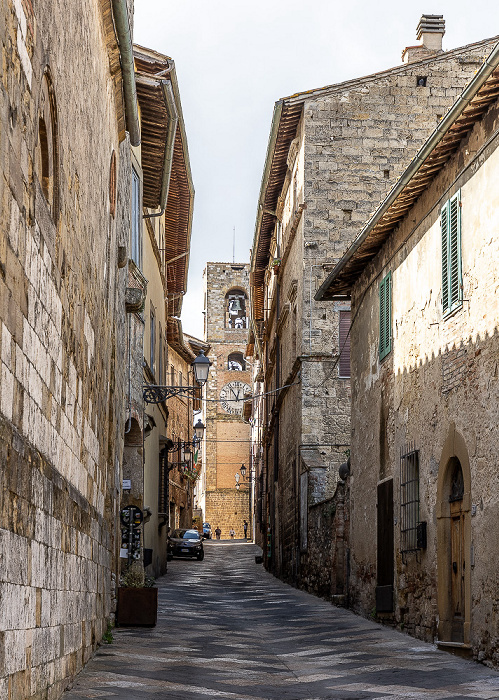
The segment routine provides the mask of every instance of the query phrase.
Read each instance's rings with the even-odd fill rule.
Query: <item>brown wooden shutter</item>
[[[350,333],[351,311],[339,311],[339,349],[340,353],[339,368],[339,376],[345,378],[350,378]]]

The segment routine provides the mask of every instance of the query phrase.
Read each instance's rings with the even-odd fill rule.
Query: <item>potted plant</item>
[[[271,267],[275,275],[276,274],[277,274],[280,268],[281,262],[281,258],[274,258],[271,262]]]
[[[141,562],[134,562],[124,571],[120,578],[120,586],[118,590],[117,625],[155,626],[157,622],[158,588],[154,587],[154,579],[146,575]]]

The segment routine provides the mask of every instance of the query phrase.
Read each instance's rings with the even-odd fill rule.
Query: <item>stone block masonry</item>
[[[251,392],[251,374],[245,358],[248,334],[249,302],[248,298],[249,274],[248,264],[208,263],[205,272],[206,296],[206,318],[205,339],[210,345],[209,357],[212,363],[209,380],[205,392],[205,422],[206,426],[205,443],[205,519],[211,524],[213,532],[218,524],[222,530],[222,537],[227,537],[232,526],[238,539],[244,536],[243,524],[245,520],[251,523],[249,485],[248,480],[240,479],[240,492],[236,490],[235,474],[239,473],[243,463],[250,472],[250,426],[242,419],[244,385]],[[223,403],[222,396],[230,399]],[[237,298],[236,303],[232,304],[232,298]],[[237,363],[232,364],[230,358]]]
[[[63,6],[52,0],[36,3],[6,0],[0,4],[0,42],[4,61],[0,89],[1,134],[0,140],[0,698],[7,700],[52,700],[59,697],[99,643],[113,611],[117,541],[115,537],[122,461],[124,356],[124,273],[118,270],[118,249],[128,243],[130,171],[115,89],[119,76],[110,74],[110,65],[119,63],[113,28],[105,34],[111,3],[87,0]],[[75,76],[91,76],[83,91],[75,88]],[[118,186],[111,187],[111,163],[117,164]]]

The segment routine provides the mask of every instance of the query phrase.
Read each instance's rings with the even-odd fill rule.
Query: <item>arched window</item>
[[[246,367],[244,358],[242,353],[237,352],[231,353],[228,357],[228,369],[234,371],[245,371]]]
[[[225,301],[225,327],[232,329],[245,329],[248,327],[246,313],[246,294],[242,291],[237,289],[233,289],[226,294]]]
[[[41,189],[53,218],[56,219],[58,211],[58,155],[56,110],[54,93],[48,70],[43,74],[38,114],[38,132],[35,163],[36,171]]]

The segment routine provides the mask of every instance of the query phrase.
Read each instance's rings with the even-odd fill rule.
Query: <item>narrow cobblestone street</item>
[[[155,629],[123,628],[114,631],[114,643],[102,646],[63,700],[79,700],[83,698],[113,698],[120,700],[160,698],[196,699],[212,697],[242,700],[365,700],[429,699],[440,700],[499,698],[499,674],[473,662],[460,659],[391,629],[380,626],[281,583],[254,562],[255,546],[246,543],[221,541],[206,543],[206,556],[203,562],[175,560],[169,564],[168,574],[159,581],[159,621]]]

